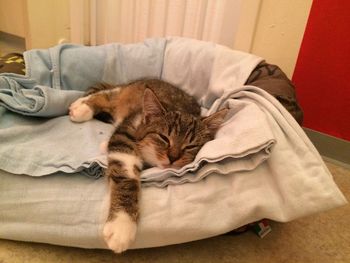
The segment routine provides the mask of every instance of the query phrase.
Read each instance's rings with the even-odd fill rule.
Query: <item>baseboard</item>
[[[347,167],[350,167],[350,141],[343,140],[308,128],[303,128],[305,132],[322,156],[323,156],[327,159],[332,160]]]

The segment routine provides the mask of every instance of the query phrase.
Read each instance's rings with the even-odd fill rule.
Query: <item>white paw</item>
[[[84,122],[92,119],[94,114],[93,111],[85,102],[88,98],[89,97],[82,97],[84,98],[80,98],[74,102],[73,102],[69,108],[69,113],[71,121],[76,122]]]
[[[110,249],[116,253],[120,253],[128,249],[135,238],[136,234],[137,227],[136,222],[132,220],[132,218],[126,213],[122,211],[116,213],[115,218],[111,221],[106,222],[105,227],[104,225],[103,233],[105,241]]]

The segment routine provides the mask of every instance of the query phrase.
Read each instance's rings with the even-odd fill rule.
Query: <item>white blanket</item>
[[[180,184],[190,182],[196,182],[213,173],[224,175],[238,171],[245,171],[252,170],[268,158],[273,146],[276,142],[264,113],[253,103],[249,103],[235,98],[234,94],[243,86],[250,74],[262,58],[242,52],[232,50],[212,43],[180,38],[172,38],[167,41],[161,78],[183,89],[188,93],[197,98],[201,105],[203,115],[207,115],[217,111],[221,107],[231,108],[225,122],[216,135],[215,139],[204,145],[193,162],[179,170],[154,168],[144,171],[141,176],[143,186],[153,186],[164,187],[170,184]]]
[[[225,171],[235,159],[225,159],[220,161],[217,166],[206,165],[210,171],[210,175],[196,182],[164,187],[146,187],[142,189],[140,225],[133,248],[160,246],[191,241],[221,234],[251,222],[264,218],[285,222],[346,204],[346,200],[334,182],[332,177],[317,151],[298,124],[279,102],[262,90],[251,86],[234,85],[245,81],[247,74],[241,71],[240,63],[245,63],[245,59],[232,61],[231,56],[253,57],[244,53],[232,51],[222,46],[191,40],[174,38],[167,45],[162,74],[163,79],[183,87],[199,99],[204,107],[210,108],[208,113],[228,105],[233,111],[227,123],[235,133],[235,123],[243,123],[245,129],[260,127],[248,136],[237,132],[234,149],[261,141],[264,149],[268,149],[269,158],[262,162],[253,169]],[[64,245],[93,248],[105,248],[101,232],[107,209],[107,192],[104,179],[95,180],[76,174],[57,174],[38,178],[10,174],[2,172],[0,176],[0,238],[42,242]],[[213,63],[205,64],[208,48],[214,50],[210,58]],[[218,137],[225,136],[227,131],[223,128]],[[272,150],[266,145],[271,145],[271,140],[275,143]],[[255,63],[247,63],[252,71]],[[215,148],[212,156],[216,159]],[[167,180],[173,180],[173,176],[169,176]]]

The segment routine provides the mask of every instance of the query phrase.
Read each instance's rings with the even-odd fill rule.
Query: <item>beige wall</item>
[[[25,38],[26,45],[26,49],[39,48],[47,48],[65,40],[69,43],[70,35],[70,25],[69,4],[69,0],[0,0],[0,31]]]
[[[245,15],[240,21],[241,24],[237,34],[237,38],[234,48],[250,52],[263,57],[270,63],[278,64],[290,78],[293,73],[308,16],[312,2],[311,0],[242,0],[242,11]],[[71,32],[70,15],[70,8],[80,3],[88,2],[85,0],[0,0],[0,30],[11,33],[21,36],[26,36],[27,49],[36,48],[47,48],[56,44],[63,39],[69,41]],[[8,10],[22,10],[24,7],[27,12],[23,16],[19,15],[24,11],[19,11],[17,16],[8,15],[14,13]],[[77,15],[72,14],[72,19],[80,19],[82,15],[79,9],[73,9]],[[256,20],[250,18],[257,17]]]
[[[24,17],[25,11],[25,0],[0,0],[0,31],[22,37],[25,37],[25,15]]]
[[[258,55],[266,59],[270,63],[279,65],[286,74],[290,77],[292,76],[299,51],[310,9],[313,0],[262,0],[261,3],[251,50],[251,53]]]
[[[47,48],[54,45],[58,44],[59,41],[64,39],[69,41],[70,37],[70,28],[69,5],[69,0],[27,0],[28,19],[29,23],[28,25],[29,39],[27,49],[34,48]]]

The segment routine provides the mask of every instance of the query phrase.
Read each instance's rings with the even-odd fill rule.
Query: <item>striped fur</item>
[[[101,114],[107,114],[113,122],[116,128],[107,145],[108,165],[105,173],[109,181],[111,198],[109,213],[103,233],[107,244],[113,251],[119,253],[128,248],[135,237],[137,221],[139,217],[140,181],[140,174],[144,166],[172,167],[179,168],[193,161],[196,155],[204,143],[214,138],[215,133],[222,123],[227,111],[223,110],[206,118],[200,118],[200,107],[194,98],[175,87],[159,80],[144,80],[122,86],[114,86],[106,84],[97,85],[89,90],[86,97],[80,99],[73,103],[70,108],[71,120],[76,122],[85,121]]]

